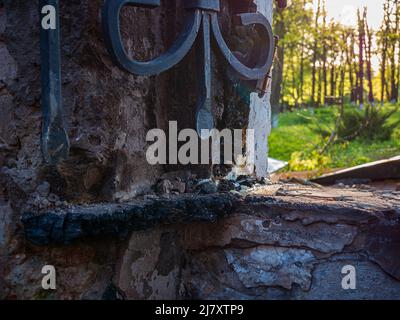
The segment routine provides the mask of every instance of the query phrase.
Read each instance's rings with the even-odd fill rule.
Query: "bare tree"
[[[390,56],[391,72],[391,86],[390,99],[393,103],[398,101],[398,84],[396,76],[397,75],[396,60],[396,51],[398,40],[398,35],[400,31],[399,28],[400,23],[399,6],[399,0],[393,0],[393,1],[394,23],[391,32],[391,38],[390,36],[391,44]]]
[[[322,34],[322,38],[321,40],[323,45],[322,62],[322,67],[323,87],[323,97],[324,101],[327,94],[327,88],[328,84],[327,77],[327,58],[328,54],[327,39],[327,30],[326,32],[327,26],[327,21],[326,2],[327,1],[323,0],[322,17],[323,17]]]
[[[350,102],[353,103],[356,101],[355,89],[354,72],[355,69],[354,66],[355,55],[354,42],[355,37],[353,29],[349,28],[346,32],[346,38],[345,42],[346,48],[346,60],[348,67],[349,78],[350,86]]]
[[[284,55],[284,43],[277,38],[277,48],[274,67],[273,66],[272,83],[271,104],[272,110],[273,122],[274,126],[277,122],[276,120],[280,110],[280,106],[282,94],[283,81]],[[283,10],[277,10],[277,13],[274,21],[275,21],[274,30],[277,35],[282,39],[284,38],[286,31],[283,14]]]
[[[319,39],[317,31],[318,29],[318,22],[320,17],[321,9],[321,0],[318,0],[317,7],[317,11],[315,17],[315,36],[313,49],[312,68],[312,85],[311,102],[314,106],[315,104],[316,78],[317,73],[316,66],[317,68],[318,50],[318,45]]]
[[[364,56],[365,36],[365,32],[364,17],[361,17],[361,14],[359,9],[357,12],[358,22],[359,52],[359,68],[358,72],[359,74],[358,78],[359,82],[358,93],[358,97],[360,108],[361,109],[363,108],[364,104]]]
[[[368,102],[372,104],[374,104],[374,98],[372,76],[372,55],[373,35],[371,30],[369,27],[366,16],[367,16],[367,8],[365,8],[363,17],[367,36],[367,41],[365,47],[365,52],[367,64],[367,76],[369,91],[368,98]]]

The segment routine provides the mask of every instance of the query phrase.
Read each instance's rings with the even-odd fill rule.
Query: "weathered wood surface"
[[[27,214],[22,217],[22,221],[25,227],[25,234],[27,239],[38,245],[63,244],[69,244],[75,240],[97,236],[127,236],[130,232],[149,229],[159,224],[188,223],[198,221],[214,222],[219,218],[232,211],[236,201],[234,196],[230,194],[222,195],[208,195],[204,196],[194,195],[184,195],[169,199],[162,198],[143,201],[137,201],[123,204],[109,203],[81,206],[76,206],[38,215],[34,213]]]
[[[400,179],[400,156],[378,161],[346,169],[331,173],[312,180],[315,182],[324,185],[335,184],[337,181],[351,179],[356,179],[376,181],[382,180],[393,179]]]

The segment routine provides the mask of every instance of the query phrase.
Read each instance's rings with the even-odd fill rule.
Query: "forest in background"
[[[345,102],[361,104],[368,103],[398,102],[399,96],[400,64],[400,0],[384,0],[384,17],[380,30],[372,30],[368,23],[367,16],[367,8],[359,9],[356,19],[358,26],[347,26],[333,20],[328,20],[325,0],[319,0],[316,10],[312,0],[291,1],[287,10],[278,10],[275,15],[274,26],[274,33],[280,37],[273,77],[272,104],[276,112],[277,108],[284,107],[318,106],[339,103],[343,98]],[[373,65],[374,58],[379,60],[379,70],[374,70]]]
[[[274,64],[271,101],[273,117],[273,128],[270,140],[270,156],[289,162],[288,171],[310,171],[317,175],[334,168],[342,168],[400,155],[400,105],[399,101],[400,63],[400,0],[384,0],[383,5],[384,16],[379,29],[372,29],[367,18],[367,10],[375,10],[371,7],[359,8],[352,26],[345,25],[328,18],[326,0],[298,0],[289,2],[288,9],[276,12],[274,20],[274,33],[280,37]]]

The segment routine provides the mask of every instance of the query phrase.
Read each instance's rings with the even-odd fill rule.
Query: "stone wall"
[[[37,281],[39,265],[54,259],[64,260],[63,267],[73,283],[74,266],[70,268],[70,259],[87,259],[87,277],[97,274],[118,258],[118,253],[111,255],[113,244],[106,241],[96,246],[108,259],[95,263],[91,260],[97,249],[85,244],[65,250],[27,248],[20,219],[25,211],[38,213],[67,205],[105,201],[125,201],[149,192],[162,173],[176,168],[148,165],[145,156],[147,145],[145,137],[149,129],[156,128],[166,129],[169,121],[178,120],[179,128],[194,127],[196,79],[194,69],[194,50],[175,68],[156,77],[135,76],[122,71],[113,64],[106,49],[101,28],[101,14],[102,0],[60,1],[61,23],[62,97],[67,130],[72,145],[68,159],[55,166],[45,164],[41,155],[40,140],[42,119],[41,102],[39,26],[38,1],[22,1],[0,0],[0,276],[0,297],[34,298],[36,291],[29,286]],[[125,8],[122,13],[122,33],[128,53],[139,59],[153,58],[166,50],[181,30],[183,19],[182,0],[172,2],[163,1],[161,8],[150,10],[135,8]],[[219,126],[239,128],[246,125],[249,111],[247,99],[232,95],[231,85],[225,74],[226,66],[213,57],[214,112]],[[238,10],[255,10],[252,1],[240,2],[228,0],[222,2],[221,20],[222,32],[232,47],[247,48],[239,40],[232,27],[230,16]],[[191,169],[200,176],[210,176],[210,166]],[[64,295],[78,297],[73,289]],[[80,287],[86,287],[84,279]]]
[[[43,164],[40,148],[41,124],[39,38],[37,1],[20,1],[2,0],[0,7],[0,299],[146,299],[225,298],[265,299],[366,298],[399,298],[399,194],[382,195],[371,193],[352,194],[333,191],[307,190],[278,186],[270,186],[247,195],[217,194],[206,198],[185,196],[171,197],[168,207],[163,197],[137,203],[119,204],[148,191],[163,171],[175,169],[148,165],[144,156],[146,131],[155,127],[166,128],[168,120],[178,120],[181,127],[193,126],[195,97],[194,51],[176,68],[157,77],[139,77],[127,74],[113,65],[105,48],[100,27],[101,0],[61,1],[63,99],[71,145],[71,156],[55,168]],[[181,27],[181,0],[173,6],[165,6],[152,12],[129,8],[123,12],[122,28],[129,53],[139,58],[156,56],[170,44]],[[226,81],[218,59],[213,59],[215,111],[220,126],[238,128],[246,125],[249,116],[248,102],[232,91],[232,84]],[[221,16],[224,34],[234,48],[246,47],[231,28],[229,19],[238,1],[224,1]],[[354,265],[358,271],[358,291],[343,291],[340,286],[341,268],[345,264]],[[47,291],[41,288],[42,268],[46,265],[54,265],[57,272],[57,290]],[[71,236],[71,243],[61,245],[54,240],[67,239]],[[46,240],[42,243],[32,243],[33,238]],[[245,4],[254,9],[251,0]],[[307,197],[301,192],[315,195]]]
[[[91,201],[121,199],[134,196],[149,187],[161,169],[148,165],[143,154],[147,129],[157,126],[157,117],[165,119],[163,108],[155,97],[162,97],[164,87],[147,77],[135,77],[120,70],[112,64],[103,42],[100,19],[101,1],[77,1],[61,2],[62,59],[62,89],[63,103],[66,113],[67,130],[71,141],[71,156],[56,168],[48,167],[43,163],[40,147],[41,110],[40,105],[40,67],[38,9],[37,1],[3,1],[1,12],[1,89],[1,117],[0,134],[7,152],[2,151],[2,175],[12,195],[19,188],[33,202],[38,202],[31,196],[38,196],[37,188],[44,183],[49,185],[49,191],[55,198],[70,201]],[[152,39],[147,46],[129,47],[139,55],[154,55],[161,51],[163,38],[169,35],[158,31],[161,27],[154,15],[137,13],[128,8],[123,15],[124,31],[128,36],[129,41],[137,41],[134,37],[142,33],[149,37],[140,40]],[[43,196],[48,200],[48,193]]]
[[[243,195],[219,194],[193,197],[184,195],[129,204],[130,210],[126,207],[111,208],[107,204],[67,208],[56,214],[63,218],[62,229],[49,222],[56,216],[50,212],[26,218],[24,222],[28,240],[38,242],[39,235],[51,234],[53,238],[39,246],[26,241],[18,251],[2,257],[0,273],[0,292],[2,298],[55,299],[361,299],[400,299],[399,244],[400,197],[398,192],[378,192],[367,190],[305,187],[300,185],[287,184],[256,187]],[[41,268],[47,264],[54,265],[57,273],[57,290],[44,291],[41,287]],[[342,268],[349,265],[355,268],[356,290],[343,290],[342,285]],[[154,226],[149,216],[137,213],[151,207],[155,216],[165,215],[164,223]],[[65,246],[57,244],[56,239],[65,239],[73,231],[80,238]],[[122,228],[122,221],[136,231],[127,235]],[[98,214],[87,214],[88,209]],[[34,226],[35,234],[29,233]]]
[[[71,142],[70,157],[55,167],[49,167],[43,161],[40,148],[41,102],[39,35],[37,1],[0,1],[0,105],[1,109],[0,128],[0,161],[2,185],[7,185],[9,197],[20,192],[26,197],[22,203],[44,207],[59,204],[57,200],[73,202],[122,201],[147,192],[163,171],[178,169],[173,167],[150,166],[145,157],[147,131],[154,128],[168,129],[168,121],[178,121],[179,129],[194,127],[196,92],[196,82],[194,68],[194,50],[175,68],[156,77],[133,76],[113,65],[105,46],[101,28],[101,0],[62,2],[60,10],[61,23],[62,96],[68,134]],[[172,5],[163,4],[161,8],[150,10],[135,8],[124,8],[122,15],[122,33],[128,53],[138,59],[147,59],[159,55],[171,44],[181,29],[183,21],[182,1],[178,0]],[[242,128],[247,126],[249,111],[249,98],[232,92],[233,85],[225,74],[226,64],[213,58],[213,88],[214,112],[219,128]],[[236,34],[232,28],[230,16],[238,10],[236,1],[222,1],[221,22],[222,32],[234,50],[248,49],[249,44]],[[210,166],[190,168],[200,176],[210,176]],[[254,5],[250,1],[240,4],[240,10],[254,10]],[[13,201],[20,202],[19,195]]]

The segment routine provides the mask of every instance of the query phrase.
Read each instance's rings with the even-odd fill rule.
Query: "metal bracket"
[[[42,94],[42,104],[43,118],[41,143],[43,156],[46,163],[53,165],[57,164],[61,160],[67,158],[70,145],[64,122],[61,92],[60,39],[59,4],[59,0],[39,0],[40,31],[41,72]],[[56,10],[48,14],[54,14],[55,24],[55,28],[43,28],[42,21],[44,13],[42,11],[46,6],[50,6]]]
[[[183,29],[173,45],[167,52],[152,60],[142,62],[129,58],[123,46],[120,28],[120,12],[123,6],[138,6],[152,8],[160,6],[160,0],[106,0],[103,8],[102,21],[107,48],[114,62],[122,69],[137,75],[156,75],[171,68],[182,60],[194,44],[200,32],[200,39],[197,44],[197,51],[198,93],[196,112],[196,129],[201,138],[202,129],[214,129],[214,118],[212,113],[211,84],[211,33],[215,39],[219,49],[231,68],[244,80],[264,80],[273,62],[274,49],[274,38],[271,25],[264,15],[258,13],[247,13],[239,14],[236,20],[243,26],[253,25],[257,26],[263,40],[257,51],[257,55],[254,67],[249,67],[240,62],[227,45],[223,37],[219,26],[218,13],[220,9],[220,0],[185,0],[186,20]]]
[[[267,19],[260,13],[245,13],[237,15],[235,20],[241,25],[257,25],[262,35],[263,43],[257,47],[252,54],[256,59],[255,67],[249,67],[239,61],[227,45],[221,33],[217,14],[220,10],[220,0],[185,0],[184,8],[187,12],[184,28],[170,49],[159,57],[149,61],[141,62],[129,58],[124,49],[120,29],[120,12],[123,6],[133,6],[149,8],[155,8],[160,6],[160,0],[106,0],[102,12],[102,21],[107,48],[115,63],[122,69],[137,75],[156,75],[173,67],[183,59],[194,44],[200,32],[201,39],[197,44],[198,97],[196,111],[196,129],[201,137],[201,129],[211,129],[215,126],[212,112],[211,85],[211,36],[213,36],[222,54],[232,69],[244,80],[258,80],[258,83],[263,82],[273,62],[274,39],[271,26]],[[42,88],[42,104],[43,118],[41,144],[43,156],[46,163],[54,165],[68,156],[70,145],[64,121],[64,112],[62,104],[61,85],[60,25],[59,16],[59,0],[39,0],[40,31],[41,74]],[[43,10],[45,6],[52,6],[55,10],[56,28],[42,28]],[[281,6],[285,6],[285,0],[277,0]]]

